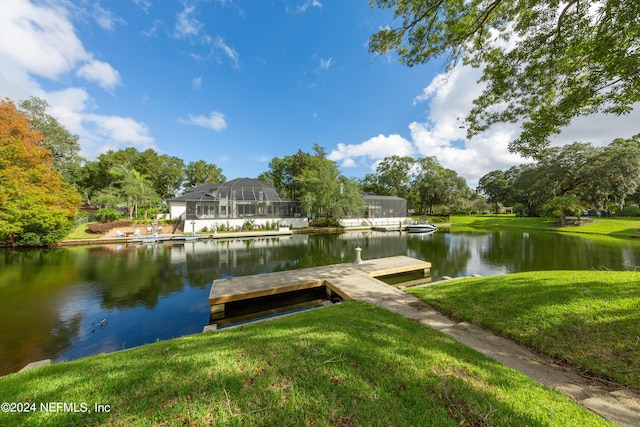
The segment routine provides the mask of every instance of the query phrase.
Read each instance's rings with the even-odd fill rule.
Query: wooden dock
[[[419,272],[426,278],[430,275],[431,263],[405,256],[397,256],[385,258],[366,260],[359,264],[353,263],[347,263],[270,273],[224,279],[220,279],[213,281],[209,296],[209,303],[211,307],[212,318],[224,318],[226,304],[234,302],[267,297],[275,295],[325,287],[328,294],[334,294],[345,300],[357,299],[366,301],[368,296],[379,298],[388,292],[399,292],[395,288],[375,278],[380,277]]]
[[[386,232],[391,231],[402,231],[402,229],[401,224],[397,224],[395,225],[385,225],[371,226],[371,230],[376,231],[382,231]]]

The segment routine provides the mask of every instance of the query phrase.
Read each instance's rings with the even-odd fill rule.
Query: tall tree
[[[633,144],[624,144],[617,140],[606,147],[600,147],[580,172],[584,177],[584,181],[580,189],[583,200],[590,202],[593,206],[599,209],[605,209],[611,207],[623,208],[628,196],[635,194],[640,187],[640,147]]]
[[[325,217],[339,219],[344,218],[348,213],[361,214],[364,206],[362,198],[358,195],[357,184],[341,175],[335,163],[323,156],[322,152],[318,152],[308,159],[307,167],[295,178],[299,185],[300,200],[306,212],[313,218]]]
[[[597,177],[587,177],[583,170],[589,165],[599,150],[588,143],[584,143],[574,142],[574,143],[559,147],[554,147],[546,150],[538,165],[547,167],[549,181],[553,183],[553,187],[548,190],[556,195],[562,196],[570,194],[576,194],[588,179],[592,179]]]
[[[30,116],[30,122],[33,128],[39,131],[44,136],[38,144],[48,149],[51,153],[53,161],[52,167],[61,173],[67,182],[75,183],[82,159],[79,154],[80,148],[77,135],[70,133],[57,119],[46,112],[49,106],[46,100],[36,97],[32,97],[21,102],[20,108]]]
[[[526,165],[521,167],[519,173],[513,182],[513,186],[516,203],[516,212],[525,214],[529,216],[538,216],[544,204],[557,195],[556,190],[557,186],[553,179],[553,173],[550,166],[536,165]],[[521,205],[520,210],[517,204]]]
[[[154,189],[150,180],[145,176],[141,174],[135,169],[128,169],[123,166],[119,166],[112,169],[111,173],[117,177],[121,196],[126,201],[129,217],[131,219],[139,206],[150,207],[152,204],[160,202],[161,199]]]
[[[387,27],[372,35],[369,42],[370,51],[376,53],[397,52],[401,61],[410,66],[444,58],[449,66],[457,65],[460,60],[475,67],[483,67],[482,81],[487,84],[467,119],[469,138],[497,123],[523,121],[521,135],[510,144],[510,149],[536,158],[548,144],[549,136],[557,133],[575,117],[600,112],[619,115],[629,113],[640,99],[640,52],[638,48],[640,37],[640,2],[613,0],[572,0],[565,2],[546,0],[443,1],[439,0],[370,0],[370,5],[383,9],[394,8],[394,17],[401,22],[394,28]]]
[[[214,164],[210,164],[203,160],[199,160],[195,162],[189,162],[186,166],[183,171],[185,179],[184,186],[188,188],[196,186],[200,184],[213,183],[222,183],[226,181],[226,177],[222,174],[222,169]]]
[[[183,171],[184,167],[184,161],[174,156],[159,155],[152,148],[141,152],[134,147],[129,147],[115,151],[111,150],[99,155],[95,162],[86,162],[81,171],[80,187],[88,200],[92,198],[94,194],[101,194],[108,193],[115,182],[115,176],[109,172],[115,167],[123,167],[129,170],[134,170],[149,179],[154,190],[163,200],[173,197],[184,181]]]
[[[465,180],[452,170],[442,167],[435,157],[431,156],[417,160],[418,171],[413,181],[414,196],[412,202],[419,212],[423,214],[428,213],[433,213],[436,206],[445,206],[450,210],[461,210],[464,201],[469,200],[471,196],[471,191],[466,184]]]
[[[10,244],[33,246],[54,244],[65,237],[71,226],[71,220],[74,216],[81,201],[79,194],[68,184],[63,179],[61,174],[52,168],[53,160],[50,150],[43,146],[41,133],[33,128],[28,115],[19,111],[11,100],[0,100],[0,240]]]
[[[299,150],[296,154],[290,156],[286,156],[282,158],[273,158],[269,164],[269,171],[260,174],[258,179],[275,187],[280,197],[288,198],[298,200],[300,196],[296,179],[306,167],[311,154]]]
[[[410,157],[404,157],[393,155],[384,159],[377,165],[375,174],[368,174],[363,182],[365,190],[375,192],[376,194],[408,198],[410,189],[411,175],[411,171],[415,164],[415,160]]]
[[[511,197],[512,192],[511,187],[512,184],[507,177],[507,174],[500,170],[495,170],[486,174],[479,179],[477,191],[486,196],[489,203],[493,204],[495,211],[498,212],[500,202],[501,204],[509,206],[512,204]]]
[[[561,225],[563,228],[566,224],[566,217],[569,215],[580,217],[580,214],[584,208],[579,198],[575,196],[558,196],[553,198],[544,205],[544,209],[548,211],[552,214],[560,218]]]
[[[148,149],[143,152],[137,154],[134,159],[133,164],[134,169],[149,179],[156,193],[164,200],[172,198],[181,187],[184,181],[184,171],[185,165],[183,160],[177,157],[164,154],[160,155],[153,149]]]
[[[306,153],[300,150],[295,155],[272,159],[269,165],[269,170],[258,177],[259,180],[272,185],[276,188],[280,196],[300,201],[311,218],[326,217],[340,219],[352,214],[360,215],[364,208],[364,203],[358,192],[358,183],[341,175],[335,162],[327,159],[325,149],[318,144],[314,144],[313,153]]]

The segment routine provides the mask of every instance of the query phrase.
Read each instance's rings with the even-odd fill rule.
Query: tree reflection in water
[[[406,255],[432,262],[432,280],[445,276],[492,275],[512,272],[557,269],[600,269],[625,270],[640,265],[640,241],[597,237],[582,237],[559,233],[487,232],[471,231],[452,233],[445,229],[429,235],[408,235],[404,233],[359,231],[340,234],[300,235],[137,246],[112,245],[30,250],[0,250],[0,374],[17,371],[29,362],[47,358],[63,360],[140,345],[144,343],[201,331],[209,318],[208,295],[212,281],[219,278],[255,274],[355,261],[355,247],[362,248],[362,259]],[[97,329],[95,323],[107,319],[109,324]]]

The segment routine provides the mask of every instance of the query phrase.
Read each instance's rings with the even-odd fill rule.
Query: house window
[[[237,207],[237,212],[239,217],[250,216],[255,216],[256,212],[256,206],[252,204],[238,204]]]
[[[216,206],[212,205],[201,204],[197,204],[196,207],[196,217],[201,218],[214,218],[216,215]]]

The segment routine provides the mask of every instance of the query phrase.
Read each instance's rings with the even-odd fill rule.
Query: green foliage
[[[471,198],[471,191],[466,184],[466,181],[454,171],[441,166],[435,157],[428,157],[416,160],[417,173],[412,181],[412,195],[411,204],[421,214],[428,214],[436,213],[436,207],[445,207],[446,211],[462,212],[464,208],[464,203]]]
[[[250,231],[255,229],[255,221],[252,219],[245,219],[243,223],[242,229],[245,230]]]
[[[378,165],[375,173],[366,175],[362,183],[363,191],[372,192],[379,195],[395,196],[408,199],[411,185],[411,170],[415,163],[414,159],[410,157],[402,157],[394,155],[383,159]]]
[[[586,0],[561,3],[536,0],[525,3],[514,0],[500,0],[489,2],[401,0],[370,0],[371,5],[383,9],[393,9],[398,25],[394,28],[387,27],[372,35],[369,42],[370,52],[380,54],[395,51],[402,62],[410,66],[444,59],[450,68],[461,62],[483,68],[482,82],[487,83],[467,119],[469,138],[497,123],[523,122],[521,135],[510,144],[510,149],[526,156],[538,157],[548,145],[549,137],[558,133],[576,117],[600,112],[617,115],[628,114],[640,99],[638,80],[640,76],[640,55],[637,50],[640,31],[640,2],[621,2],[617,0]]]
[[[265,224],[265,229],[268,230],[278,230],[280,226],[279,223],[279,221],[275,220],[271,221],[267,221]]]
[[[513,167],[506,171],[493,171],[480,178],[478,190],[489,197],[493,203],[501,202],[506,205],[512,202],[522,207],[521,211],[528,215],[533,216],[540,214],[545,204],[555,197],[576,196],[586,205],[599,209],[603,209],[613,206],[622,207],[627,199],[637,193],[640,186],[640,142],[635,137],[628,140],[616,140],[606,147],[595,147],[587,143],[576,143],[548,149],[537,163]]]
[[[579,217],[584,208],[578,198],[574,196],[556,196],[544,205],[543,210],[550,216],[560,217],[562,227],[566,226],[566,216],[575,216]]]
[[[95,216],[97,220],[101,222],[105,222],[114,221],[122,217],[119,212],[113,209],[109,208],[101,208],[96,212]]]
[[[277,189],[281,197],[290,197],[300,201],[309,216],[315,218],[322,216],[326,217],[343,218],[350,215],[361,215],[364,208],[364,203],[358,192],[358,185],[354,180],[350,180],[340,174],[336,163],[326,158],[326,154],[324,148],[314,144],[314,154],[304,153],[300,151],[293,156],[287,156],[283,159],[275,158],[270,162],[270,170],[260,175],[259,179],[272,185]]]
[[[309,227],[324,228],[343,228],[339,220],[335,218],[327,217],[317,218],[309,222]]]
[[[46,100],[35,97],[31,97],[21,102],[20,106],[29,116],[32,127],[40,132],[44,136],[38,144],[48,149],[51,153],[53,161],[52,168],[61,173],[66,182],[75,184],[82,159],[79,155],[80,147],[78,140],[78,136],[70,133],[56,118],[46,113],[46,111],[49,106]]]
[[[393,195],[407,199],[408,208],[421,214],[452,211],[461,212],[465,210],[465,204],[472,196],[471,191],[466,184],[465,180],[454,171],[443,167],[435,157],[427,157],[419,159],[408,157],[391,156],[384,159],[373,174],[368,174],[361,182],[363,190],[373,192],[380,195]]]
[[[155,205],[174,196],[183,183],[186,169],[183,160],[176,157],[164,155],[158,155],[154,150],[150,149],[140,152],[132,146],[116,151],[111,150],[100,155],[96,161],[86,162],[79,172],[78,184],[87,199],[95,203],[99,201],[105,201],[104,196],[112,192],[113,187],[120,184],[116,183],[118,177],[113,175],[114,168],[122,168],[128,171],[134,172],[143,177],[148,181],[146,185],[152,188],[160,200],[152,203]]]
[[[17,110],[15,104],[9,100],[0,100],[0,240],[10,245],[24,245],[28,246],[51,245],[62,239],[69,231],[81,201],[79,194],[68,183],[64,182],[62,175],[52,168],[53,160],[50,151],[42,145],[42,134],[33,128],[29,120],[29,116]]]
[[[222,183],[226,181],[226,177],[222,174],[222,169],[214,164],[210,164],[202,160],[191,162],[184,168],[184,187],[189,188],[208,183]]]
[[[619,217],[620,216],[625,216],[640,217],[640,208],[636,205],[628,205],[618,212]]]
[[[504,205],[508,206],[512,205],[510,198],[511,184],[508,179],[506,174],[502,171],[498,170],[494,170],[480,178],[477,192],[487,195],[487,201],[493,204],[497,208],[498,204],[502,203]]]
[[[299,201],[301,196],[298,189],[298,183],[296,178],[301,175],[303,171],[306,167],[311,154],[298,150],[297,154],[290,156],[286,156],[282,158],[273,158],[269,164],[269,171],[263,173],[259,175],[258,179],[275,187],[280,197],[290,198]]]

